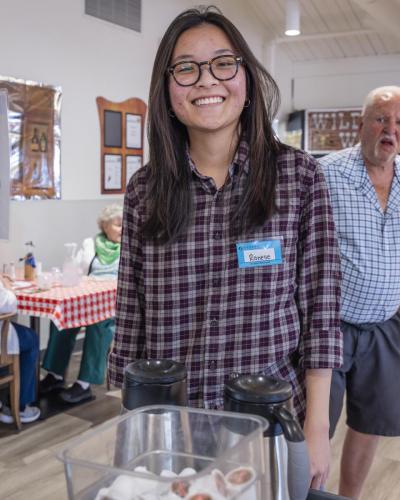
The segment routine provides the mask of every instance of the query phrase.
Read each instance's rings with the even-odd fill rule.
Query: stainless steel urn
[[[266,500],[305,500],[308,494],[310,478],[309,462],[307,448],[302,430],[292,411],[292,388],[288,382],[261,375],[236,375],[224,385],[224,409],[230,411],[260,415],[268,420],[269,425],[264,433],[265,453],[265,476]]]

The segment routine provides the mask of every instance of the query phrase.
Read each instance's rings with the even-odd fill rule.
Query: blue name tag
[[[238,263],[240,268],[252,267],[282,264],[281,239],[273,239],[269,240],[248,242],[242,242],[236,243],[236,247],[238,259]]]

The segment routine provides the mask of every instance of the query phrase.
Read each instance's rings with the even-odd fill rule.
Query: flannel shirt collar
[[[241,139],[241,140],[238,146],[232,162],[229,168],[228,173],[231,181],[242,171],[247,175],[249,171],[249,145],[245,139]],[[200,173],[196,167],[190,155],[189,145],[187,142],[186,147],[186,154],[189,165],[191,170],[195,175],[201,179],[207,179],[207,177]]]

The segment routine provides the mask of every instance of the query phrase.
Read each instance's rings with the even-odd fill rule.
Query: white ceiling
[[[338,58],[370,56],[389,54],[400,54],[400,0],[299,0],[301,17],[301,35],[296,37],[288,37],[284,36],[285,22],[285,0],[248,0],[249,4],[266,27],[266,38],[278,42],[293,62]]]

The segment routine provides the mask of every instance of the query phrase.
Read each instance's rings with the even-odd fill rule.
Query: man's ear
[[[361,116],[360,121],[358,127],[358,135],[362,134],[361,133],[361,131],[363,127],[363,116]]]

